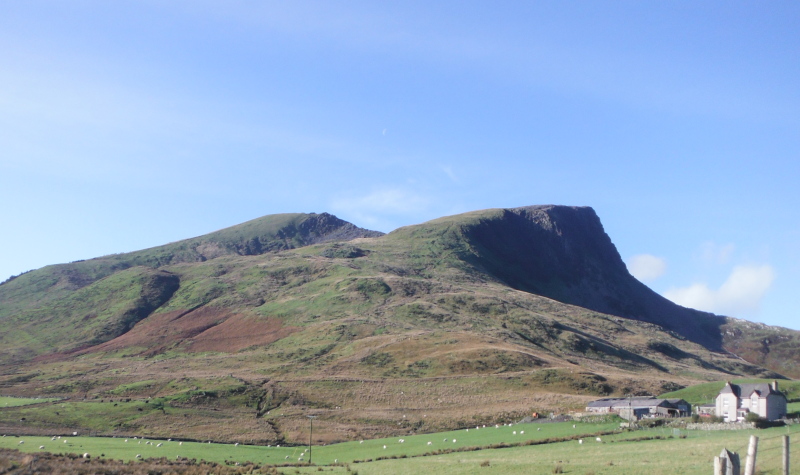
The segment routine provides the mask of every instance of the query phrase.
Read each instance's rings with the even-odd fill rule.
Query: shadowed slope
[[[724,318],[679,306],[662,297],[631,276],[592,208],[545,205],[480,211],[440,219],[398,230],[388,237],[414,236],[416,240],[428,236],[433,242],[430,247],[435,249],[437,242],[462,261],[471,265],[480,273],[496,278],[514,288],[604,313],[654,323],[714,350],[721,349],[720,325],[725,323]]]

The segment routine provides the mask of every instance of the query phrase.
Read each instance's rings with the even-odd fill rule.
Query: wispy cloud
[[[701,245],[699,256],[702,262],[709,264],[723,265],[728,263],[735,249],[735,245],[731,243],[722,245],[716,243],[712,241],[707,241]]]
[[[631,257],[626,264],[630,273],[639,280],[643,282],[651,282],[663,275],[666,269],[666,260],[649,254],[641,254]]]
[[[429,206],[430,200],[423,195],[407,189],[396,187],[390,187],[375,190],[363,196],[354,196],[335,198],[331,204],[332,210],[346,219],[353,220],[355,224],[385,231],[392,230],[398,221],[405,221],[409,217],[417,215],[425,211]]]
[[[453,167],[447,166],[440,166],[441,169],[453,182],[458,183],[459,181],[452,168]]]
[[[773,284],[775,277],[775,273],[772,267],[767,265],[759,266],[736,266],[723,284],[717,289],[713,289],[704,283],[696,283],[688,287],[670,289],[664,293],[665,297],[680,305],[701,310],[732,316],[741,317],[753,316],[757,314],[762,300]]]

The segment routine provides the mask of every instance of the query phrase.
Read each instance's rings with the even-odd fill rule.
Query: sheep
[[[51,439],[51,441],[55,441],[56,440],[56,436],[53,436]]]
[[[161,447],[163,444],[164,443],[160,443],[155,447]]]
[[[286,457],[285,455],[285,459],[288,459],[289,458],[288,454]]]
[[[360,440],[360,442],[358,443],[363,444],[364,442],[364,440]]]
[[[82,457],[85,459],[91,458],[90,457],[89,453],[84,453]]]
[[[386,445],[383,445],[383,446],[384,451],[387,447]]]
[[[128,439],[125,439],[124,442],[127,443],[128,443]]]
[[[235,447],[239,445],[238,441],[237,443],[234,444]]]
[[[65,443],[65,444],[69,441],[67,439],[63,439],[63,443]]]
[[[338,459],[336,459],[335,458],[334,463],[338,463]]]
[[[178,445],[182,445],[182,441],[178,443],[180,444]]]
[[[454,439],[452,441],[453,443],[457,443],[455,442],[458,440]]]
[[[136,459],[140,459],[141,458],[141,454],[137,454],[135,457]]]
[[[141,443],[141,441],[139,441],[136,443],[140,445]]]
[[[583,444],[583,440],[581,439],[579,439],[578,443],[581,444]]]
[[[443,442],[447,442],[448,440],[449,439],[445,438],[444,437]]]
[[[516,435],[517,433],[517,431],[513,431],[513,435]]]
[[[576,426],[574,423],[572,427],[574,430],[576,427]]]
[[[541,431],[541,428],[537,428],[537,431]]]
[[[39,446],[39,449],[43,449],[46,447],[42,445],[43,446]]]
[[[602,439],[599,437],[597,437],[596,440],[598,442],[602,442]]]
[[[427,443],[428,446],[432,445],[432,443],[433,442],[429,441]]]
[[[24,444],[24,440],[20,440],[19,443],[19,445]]]
[[[500,427],[498,423],[497,425],[496,423],[495,428],[499,428]]]
[[[303,461],[303,457],[302,456],[298,458],[298,461]]]

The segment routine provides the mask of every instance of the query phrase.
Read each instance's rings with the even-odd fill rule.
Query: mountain
[[[75,426],[107,434],[143,434],[262,443],[302,441],[309,413],[319,415],[321,441],[469,426],[481,421],[513,420],[531,412],[575,410],[596,396],[656,393],[734,376],[772,378],[797,375],[798,332],[759,325],[757,333],[744,322],[680,307],[662,298],[631,276],[592,208],[549,205],[477,211],[401,228],[385,235],[359,228],[328,214],[291,214],[268,216],[207,235],[146,250],[42,268],[0,284],[0,393],[70,397],[71,410],[17,409],[0,412],[0,429],[33,431]],[[104,415],[83,420],[86,413]]]

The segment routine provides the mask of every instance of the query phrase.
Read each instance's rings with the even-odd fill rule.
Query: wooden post
[[[714,460],[714,475],[724,475],[724,459],[721,458],[715,455]]]
[[[758,437],[751,435],[749,443],[745,471],[745,475],[755,475],[756,460],[758,441]]]
[[[788,435],[784,435],[783,438],[783,475],[789,475],[790,471],[790,439]]]
[[[740,459],[738,454],[734,452],[731,452],[726,449],[722,449],[719,458],[723,460],[723,475],[740,475]]]

